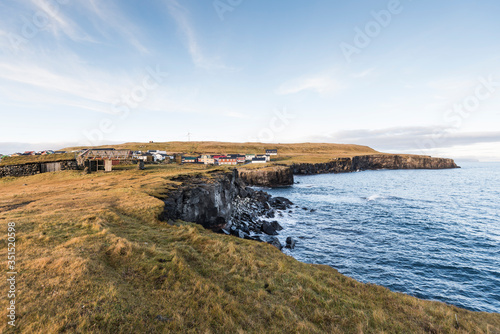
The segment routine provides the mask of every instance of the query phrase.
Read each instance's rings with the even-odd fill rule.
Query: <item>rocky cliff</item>
[[[452,159],[439,158],[435,158],[428,156],[400,155],[368,155],[364,156],[357,156],[352,159],[352,171],[361,170],[386,169],[442,169],[459,168]]]
[[[271,167],[258,169],[243,169],[239,171],[239,175],[241,179],[245,182],[250,185],[256,186],[271,187],[288,186],[294,183],[293,175],[293,171],[288,167],[280,166]]]
[[[314,174],[333,173],[352,172],[352,158],[338,158],[326,163],[308,163],[292,164],[291,169],[294,175],[309,175]]]
[[[189,175],[177,177],[171,180],[180,182],[176,189],[168,192],[168,196],[165,200],[165,208],[161,220],[172,220],[179,219],[200,224],[207,228],[215,231],[235,229],[242,229],[244,233],[255,232],[260,232],[265,221],[260,218],[274,218],[276,210],[286,210],[292,203],[282,197],[273,198],[265,192],[250,188],[240,177],[237,169],[230,172],[219,172],[209,175],[201,175],[193,176]]]
[[[246,188],[244,184],[238,177],[237,169],[231,173],[220,173],[209,177],[203,176],[195,176],[177,177],[172,180],[182,182],[176,190],[169,192],[169,196],[165,201],[165,207],[163,215],[163,220],[172,219],[181,219],[185,221],[198,223],[209,229],[215,230],[219,230],[225,226],[230,219],[233,213],[233,204],[236,197],[246,195]]]
[[[326,163],[308,164],[310,163],[293,164],[291,167],[293,174],[300,175],[307,175],[327,173],[333,173],[352,172],[360,170],[395,169],[438,169],[459,168],[452,159],[439,158],[435,158],[427,156],[405,155],[375,154],[377,155],[372,155],[356,156],[352,158],[338,158]]]

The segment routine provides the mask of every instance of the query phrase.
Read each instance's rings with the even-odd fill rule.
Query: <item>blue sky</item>
[[[184,140],[199,140],[285,142],[324,142],[364,144],[383,151],[500,161],[500,26],[498,1],[417,1],[405,0],[344,2],[321,0],[298,1],[228,0],[81,1],[55,0],[8,0],[0,3],[0,154],[21,150],[134,141],[161,141]]]

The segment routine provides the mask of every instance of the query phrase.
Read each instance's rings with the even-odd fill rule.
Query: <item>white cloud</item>
[[[329,75],[317,75],[319,76],[304,77],[293,79],[284,83],[277,89],[276,93],[282,95],[296,94],[305,91],[312,91],[318,93],[322,95],[327,95],[338,92],[342,87],[338,82]]]
[[[167,7],[169,13],[175,21],[181,34],[182,34],[184,41],[194,64],[198,67],[210,70],[217,69],[229,69],[227,67],[216,60],[207,58],[203,52],[198,40],[197,34],[195,30],[194,26],[189,17],[189,14],[186,8],[182,6],[175,0],[167,0]]]

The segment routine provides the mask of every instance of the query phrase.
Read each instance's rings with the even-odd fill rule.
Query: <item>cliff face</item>
[[[357,156],[352,159],[352,171],[361,170],[386,169],[442,169],[459,168],[452,159],[439,158],[435,158],[427,156],[395,155],[369,155],[365,156]]]
[[[293,175],[293,171],[289,167],[278,166],[274,167],[251,170],[240,170],[239,173],[240,178],[249,185],[258,186],[271,187],[288,186],[294,183]]]
[[[338,158],[326,163],[309,164],[305,163],[299,164],[293,164],[291,167],[293,174],[300,175],[306,175],[328,173],[332,173],[353,172],[359,170],[394,169],[438,169],[459,168],[452,159],[436,158],[424,156],[400,155],[379,154],[375,155],[358,156],[351,158]]]
[[[172,219],[181,219],[185,221],[198,223],[209,229],[215,230],[219,230],[225,226],[230,219],[233,213],[234,200],[239,196],[245,197],[247,194],[246,187],[238,177],[237,169],[231,173],[223,173],[215,175],[210,179],[203,177],[198,178],[192,177],[178,181],[184,181],[178,189],[169,193],[169,197],[165,201],[165,207],[163,215],[163,220]]]
[[[164,220],[172,220],[179,219],[190,222],[194,222],[214,231],[219,231],[242,238],[260,241],[276,242],[266,239],[264,235],[260,237],[249,235],[252,233],[270,235],[277,235],[276,231],[282,229],[276,221],[268,222],[264,219],[273,218],[282,211],[289,209],[293,203],[282,197],[274,198],[265,192],[247,187],[244,181],[240,178],[236,169],[231,173],[220,172],[209,176],[193,176],[188,175],[175,178],[172,180],[182,182],[176,189],[168,192],[168,197],[165,201],[164,211],[160,219]]]
[[[300,175],[323,174],[324,173],[333,173],[352,172],[352,158],[338,158],[326,163],[318,163],[314,164],[308,163],[292,164],[291,169],[293,172],[293,174]]]

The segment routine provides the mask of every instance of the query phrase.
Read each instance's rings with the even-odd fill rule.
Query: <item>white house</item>
[[[256,158],[265,158],[265,161],[268,162],[270,161],[270,156],[268,155],[257,155]]]
[[[267,163],[266,158],[264,157],[256,157],[252,159],[251,161],[252,165],[254,163],[265,163],[263,164]]]
[[[155,154],[165,154],[166,156],[167,152],[166,151],[154,150],[148,150],[148,153]]]

